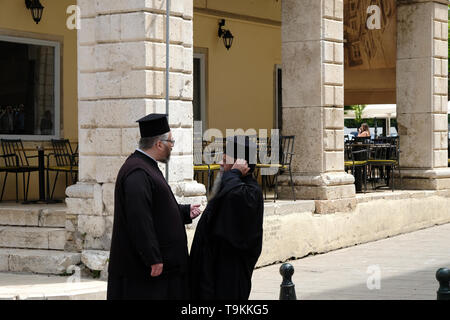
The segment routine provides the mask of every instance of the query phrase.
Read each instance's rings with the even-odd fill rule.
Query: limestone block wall
[[[448,59],[447,43],[448,31],[448,7],[438,3],[429,2],[398,6],[398,50],[397,73],[397,111],[401,138],[402,160],[402,167],[425,168],[432,168],[447,167],[447,87]]]
[[[343,0],[307,0],[303,1],[287,0],[282,2],[282,49],[283,71],[283,135],[295,135],[295,155],[292,164],[298,198],[331,200],[354,197],[353,178],[344,173],[344,60],[343,35]],[[282,187],[282,197],[289,197],[289,187]],[[280,179],[282,185],[286,186],[289,177],[285,176]]]
[[[354,210],[347,212],[339,212],[332,214],[316,214],[314,208],[314,201],[297,201],[295,205],[291,203],[284,204],[279,203],[265,209],[263,248],[261,255],[257,263],[257,267],[285,261],[292,258],[300,258],[312,254],[323,253],[359,244],[383,239],[405,233],[411,232],[436,225],[450,223],[450,193],[446,191],[405,191],[393,193],[389,192],[378,194],[357,196],[358,203]]]
[[[117,172],[125,160],[136,149],[139,136],[139,129],[136,120],[150,113],[166,113],[165,97],[166,43],[166,1],[126,0],[103,1],[77,0],[81,10],[81,28],[78,32],[79,151],[80,155],[79,183],[67,189],[67,251],[97,250],[109,250],[112,230],[114,205],[114,189]],[[193,42],[192,25],[193,11],[192,0],[171,1],[170,20],[170,50],[169,123],[176,141],[169,166],[169,182],[177,198],[184,203],[205,203],[205,187],[193,181],[192,133],[193,129],[192,101],[193,93]]]
[[[423,1],[419,3],[412,3],[402,2],[398,8],[397,69],[397,116],[400,139],[400,164],[403,170],[404,182],[404,187],[408,188],[431,189],[441,189],[450,187],[450,173],[447,167],[448,129],[447,113],[448,59],[447,43],[448,39],[448,1]]]
[[[344,77],[343,54],[343,0],[311,0],[306,2],[290,1],[283,2],[282,46],[283,76],[283,106],[285,134],[297,134],[299,129],[310,134],[296,140],[296,149],[303,151],[294,160],[295,170],[301,172],[328,172],[343,170],[343,151],[343,128],[343,87]],[[315,143],[311,144],[308,138],[314,138]]]

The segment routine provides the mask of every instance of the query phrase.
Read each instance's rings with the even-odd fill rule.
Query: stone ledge
[[[350,212],[341,212],[334,214],[314,214],[307,212],[290,214],[282,216],[269,216],[264,219],[264,230],[263,251],[257,263],[257,267],[269,265],[279,261],[285,261],[291,258],[300,258],[312,253],[322,253],[363,243],[418,230],[436,225],[450,222],[450,197],[438,196],[440,192],[431,192],[434,196],[428,196],[430,192],[417,192],[420,197],[415,198],[413,194],[410,198],[395,200],[388,199],[369,201],[357,204],[356,209]]]
[[[437,179],[450,178],[450,168],[428,169],[416,169],[400,168],[401,170],[401,177],[404,178],[411,178],[432,179]],[[395,172],[396,176],[398,176],[397,172]]]
[[[264,206],[264,217],[273,216],[281,216],[296,213],[306,212],[315,213],[315,204],[314,200],[307,200],[287,201],[279,201],[268,203],[270,202],[266,202]]]
[[[418,178],[402,178],[402,188],[404,189],[417,190],[441,190],[450,189],[450,178],[441,179],[439,178],[434,179]]]
[[[343,198],[345,199],[327,200],[315,200],[315,214],[330,214],[340,212],[350,212],[356,210],[357,202],[355,198]]]
[[[358,204],[376,200],[393,200],[416,199],[420,199],[432,196],[439,196],[450,197],[449,190],[442,190],[441,192],[430,190],[395,190],[393,193],[390,189],[389,191],[361,194],[357,194],[356,197]]]

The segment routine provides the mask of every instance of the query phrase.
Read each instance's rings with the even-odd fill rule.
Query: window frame
[[[274,92],[275,100],[274,98],[275,106],[275,112],[274,123],[275,121],[274,128],[277,129],[282,130],[282,126],[281,129],[279,125],[281,119],[279,119],[280,113],[282,114],[282,106],[279,106],[278,86],[280,80],[279,75],[279,71],[283,72],[282,71],[282,65],[280,64],[275,64],[274,73]]]
[[[204,53],[199,53],[195,52],[193,55],[193,59],[199,59],[200,61],[200,110],[200,114],[202,125],[202,130],[203,132],[207,130],[206,111],[206,54]]]
[[[18,43],[32,45],[54,47],[54,68],[55,72],[54,77],[54,100],[55,102],[53,115],[54,131],[54,135],[34,135],[24,134],[20,135],[12,134],[10,135],[0,134],[0,137],[4,139],[21,139],[25,141],[49,141],[52,139],[59,139],[61,135],[61,82],[61,46],[60,42],[47,40],[43,40],[31,38],[0,35],[0,41]]]

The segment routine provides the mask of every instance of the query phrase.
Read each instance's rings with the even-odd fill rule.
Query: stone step
[[[65,205],[34,206],[32,205],[2,205],[0,208],[0,225],[15,226],[53,227],[65,227],[65,215],[66,209]]]
[[[64,250],[66,239],[66,232],[64,228],[55,228],[33,227],[22,227],[0,226],[0,247],[9,248],[36,249],[43,249]]]
[[[36,250],[18,249],[0,248],[0,272],[28,272],[42,274],[55,274],[59,275],[74,272],[72,268],[81,262],[81,253],[74,253],[51,250]]]

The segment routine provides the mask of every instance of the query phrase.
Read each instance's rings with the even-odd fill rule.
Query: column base
[[[338,212],[347,212],[355,210],[357,204],[355,196],[355,192],[354,177],[346,173],[329,173],[325,174],[320,174],[316,176],[293,176],[295,196],[296,200],[315,200],[315,213],[320,214],[326,214]],[[289,200],[293,200],[292,188],[290,184],[290,180],[289,175],[283,175],[279,177],[279,184],[278,188],[279,194],[279,199]]]
[[[201,184],[194,180],[190,181],[186,181],[178,183],[170,183],[171,188],[174,192],[176,200],[180,204],[200,204],[200,209],[203,211],[206,207],[208,201],[206,195],[206,190],[205,185]],[[199,220],[199,218],[193,220],[191,224],[186,225],[186,229],[195,229]]]
[[[326,173],[313,176],[298,175],[293,177],[293,180],[296,199],[305,200],[334,200],[346,198],[355,198],[354,176],[346,173]],[[278,190],[280,199],[289,199],[293,200],[292,188],[290,184],[290,179],[289,175],[281,175],[278,179],[279,183]]]
[[[440,169],[401,169],[401,180],[396,173],[396,185],[399,185],[401,189],[414,190],[437,190],[450,189],[450,168],[442,168]]]

